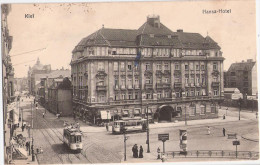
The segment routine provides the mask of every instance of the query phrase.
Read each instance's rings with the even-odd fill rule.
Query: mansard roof
[[[228,70],[228,72],[237,71],[251,71],[254,66],[256,62],[241,62],[237,63],[232,63]]]
[[[156,26],[148,20],[137,30],[124,29],[120,29],[102,28],[82,39],[74,49],[72,52],[83,51],[85,47],[90,46],[99,46],[122,47],[131,47],[148,46],[146,47],[153,46],[168,46],[176,48],[195,49],[221,49],[218,45],[211,37],[207,36],[204,38],[201,34],[197,33],[188,33],[181,30],[177,32],[172,31],[164,25],[165,24],[160,23],[159,16],[158,18]]]

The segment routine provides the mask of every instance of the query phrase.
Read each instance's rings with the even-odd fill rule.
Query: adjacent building
[[[189,120],[194,119],[214,118],[218,116],[218,107],[224,96],[223,71],[223,59],[221,49],[217,43],[209,36],[204,37],[198,33],[189,33],[182,30],[178,30],[174,32],[161,23],[159,16],[148,16],[146,21],[138,30],[120,29],[112,29],[103,27],[92,34],[82,39],[75,47],[72,52],[71,67],[72,71],[71,76],[73,88],[73,111],[82,118],[94,122],[98,118],[105,120],[106,116],[112,119],[134,117],[138,116],[145,117],[147,111],[150,119],[157,121]]]
[[[37,90],[36,94],[37,98],[41,105],[46,106],[44,107],[48,109],[48,88],[52,85],[54,80],[57,79],[61,79],[61,80],[66,77],[69,77],[70,79],[71,71],[68,69],[64,69],[62,66],[62,69],[53,70],[49,73],[37,74],[35,77],[38,79],[40,79],[40,83],[36,86],[38,90]]]
[[[53,79],[52,85],[48,88],[48,103],[49,111],[55,114],[59,114],[62,116],[70,116],[73,114],[72,105],[72,90],[71,92],[72,87],[71,82],[68,77],[64,78],[59,78]]]
[[[227,88],[238,88],[243,95],[253,96],[257,96],[258,91],[257,86],[257,63],[251,59],[246,60],[248,61],[244,61],[231,64],[231,65],[228,70],[225,74],[225,84]]]
[[[13,80],[14,76],[14,71],[9,53],[12,48],[12,44],[13,38],[9,33],[7,18],[8,15],[11,10],[11,5],[9,4],[2,4],[1,7],[1,45],[2,65],[2,94],[3,98],[2,103],[3,103],[4,127],[4,144],[5,158],[4,156],[5,163],[8,163],[11,157],[10,142],[9,144],[10,138],[10,134],[11,133],[7,132],[9,126],[10,129],[12,123],[12,119],[8,113],[8,107],[7,109],[8,103],[10,106],[10,103],[14,101],[15,97],[14,96],[14,84]]]

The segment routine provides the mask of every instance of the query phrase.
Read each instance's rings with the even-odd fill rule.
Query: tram
[[[83,134],[78,128],[72,126],[68,126],[64,128],[63,133],[63,143],[67,145],[70,149],[74,151],[78,151],[82,150],[83,146],[82,142]]]
[[[131,119],[126,119],[114,121],[112,124],[112,133],[114,134],[118,134],[123,133],[123,129],[125,128],[126,132],[140,131],[142,132],[146,131],[147,124],[146,126],[146,124],[147,120],[145,119],[141,119],[129,118]]]

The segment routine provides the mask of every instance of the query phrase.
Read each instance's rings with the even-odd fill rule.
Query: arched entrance
[[[166,121],[170,122],[172,118],[172,114],[174,111],[174,110],[171,106],[167,105],[163,105],[159,107],[158,110],[159,114],[158,119],[159,123],[161,121]]]

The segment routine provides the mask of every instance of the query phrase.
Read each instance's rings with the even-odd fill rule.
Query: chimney
[[[247,59],[247,62],[253,62],[253,59]]]
[[[244,60],[242,60],[242,63],[244,63]]]
[[[160,16],[158,15],[148,15],[147,18],[147,23],[154,27],[159,28],[160,28]]]
[[[183,32],[183,29],[178,29],[177,32]]]

